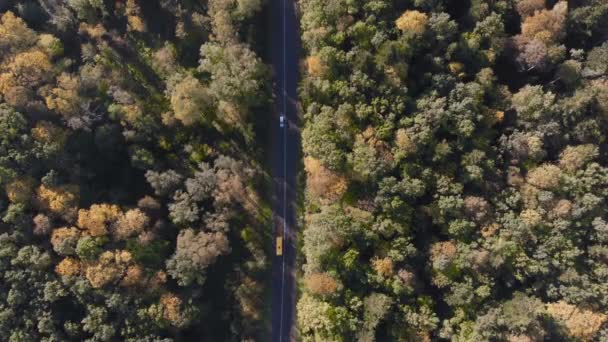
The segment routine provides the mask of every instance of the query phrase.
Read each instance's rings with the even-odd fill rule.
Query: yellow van
[[[280,236],[276,238],[276,255],[278,256],[282,256],[283,252],[283,238]]]

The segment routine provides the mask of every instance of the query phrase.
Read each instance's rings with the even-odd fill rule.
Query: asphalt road
[[[295,341],[295,247],[296,229],[295,210],[300,143],[300,136],[298,126],[297,99],[299,34],[294,0],[271,0],[271,37],[272,63],[274,79],[275,111],[272,122],[273,145],[273,178],[275,187],[274,194],[274,221],[275,237],[283,236],[283,255],[278,257],[275,253],[273,259],[272,318],[272,342]],[[284,113],[287,123],[283,129],[279,124],[279,113]]]

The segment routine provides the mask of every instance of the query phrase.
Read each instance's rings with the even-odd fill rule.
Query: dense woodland
[[[608,33],[608,2],[601,0],[299,0],[303,54],[300,93],[303,120],[302,143],[306,181],[300,249],[301,269],[296,321],[302,341],[608,341]],[[268,341],[268,303],[271,233],[266,154],[272,73],[261,57],[266,55],[266,17],[263,0],[0,0],[0,341]]]
[[[262,4],[260,0],[211,0],[207,1],[169,0],[11,0],[0,2],[0,230],[0,340],[15,342],[38,341],[196,341],[263,340],[268,253],[269,212],[261,197],[264,180],[263,163],[255,118],[269,115],[269,71],[257,53]]]
[[[300,91],[304,123],[302,135],[307,179],[302,262],[301,295],[298,302],[298,328],[303,341],[608,341],[608,144],[608,3],[604,0],[403,0],[300,0],[302,44],[306,55]]]

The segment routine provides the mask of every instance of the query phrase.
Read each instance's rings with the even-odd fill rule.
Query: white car
[[[283,128],[285,127],[285,118],[283,114],[281,112],[280,119],[280,127]]]

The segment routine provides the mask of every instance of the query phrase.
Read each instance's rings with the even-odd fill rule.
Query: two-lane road
[[[274,211],[275,236],[283,239],[283,255],[275,255],[273,259],[272,342],[286,342],[295,340],[295,330],[294,326],[295,312],[295,245],[296,231],[295,208],[297,183],[297,169],[300,147],[297,107],[298,57],[299,39],[294,0],[271,0],[271,31],[272,64],[274,73],[275,115],[272,121],[273,148]],[[284,127],[279,126],[279,116],[282,112],[286,122]]]

